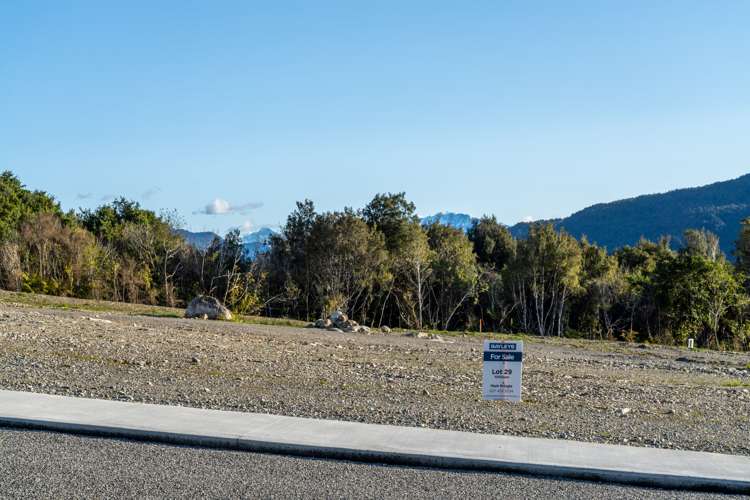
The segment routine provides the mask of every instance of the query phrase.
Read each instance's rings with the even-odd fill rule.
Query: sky
[[[320,211],[364,206],[376,193],[405,191],[422,216],[444,211],[494,215],[503,222],[566,216],[591,204],[733,178],[750,171],[750,34],[750,2],[744,1],[454,1],[324,1],[291,2],[131,0],[127,2],[6,0],[0,3],[0,170],[12,170],[30,188],[51,192],[66,209],[95,207],[119,195],[134,199],[150,210],[178,210],[187,229],[223,232],[238,226],[245,232],[283,223],[297,200],[312,199]]]

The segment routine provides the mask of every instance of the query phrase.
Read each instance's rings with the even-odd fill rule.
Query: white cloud
[[[225,214],[231,212],[231,205],[227,201],[220,198],[216,198],[210,203],[205,207],[205,213],[213,215]]]
[[[229,202],[220,198],[216,198],[202,209],[198,211],[194,212],[194,214],[216,215],[235,214],[233,213],[245,214],[254,209],[260,208],[264,205],[259,202],[250,202],[239,205],[233,205]]]
[[[242,234],[251,233],[254,228],[254,226],[251,221],[247,220],[239,228]]]
[[[529,223],[534,222],[535,218],[532,216],[526,216],[520,221],[524,223]]]

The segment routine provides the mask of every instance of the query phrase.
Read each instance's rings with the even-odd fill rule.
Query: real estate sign
[[[500,341],[484,340],[483,388],[483,396],[485,400],[503,400],[517,402],[521,401],[521,389],[523,354],[523,341]]]

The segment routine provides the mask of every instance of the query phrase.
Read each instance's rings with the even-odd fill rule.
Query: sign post
[[[499,400],[521,402],[521,389],[523,354],[523,341],[498,341],[484,340],[483,388],[483,399],[488,400]]]

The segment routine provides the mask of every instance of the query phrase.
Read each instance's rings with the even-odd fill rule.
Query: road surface
[[[242,497],[285,498],[459,498],[634,498],[733,498],[728,496],[642,488],[506,474],[435,470],[195,448],[5,428],[0,428],[0,498],[238,498]]]

